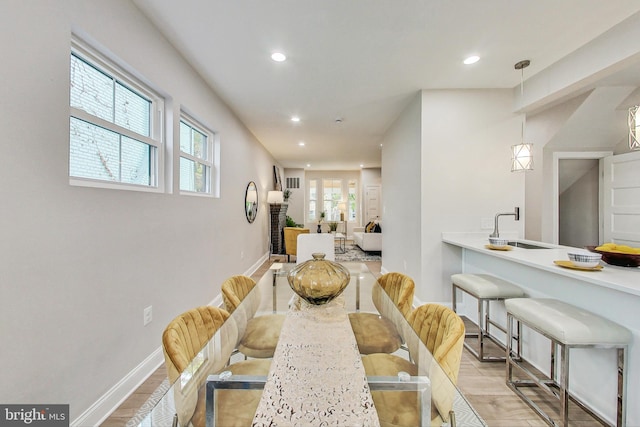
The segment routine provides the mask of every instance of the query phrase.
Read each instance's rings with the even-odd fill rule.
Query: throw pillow
[[[372,233],[375,225],[373,221],[370,221],[370,222],[366,224],[365,229],[365,233]]]

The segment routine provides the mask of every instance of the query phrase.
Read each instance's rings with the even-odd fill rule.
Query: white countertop
[[[573,248],[521,239],[512,239],[547,247],[549,249],[527,249],[515,247],[508,251],[492,250],[485,247],[488,243],[488,233],[442,232],[442,238],[443,242],[466,249],[482,253],[531,267],[576,279],[630,294],[640,296],[640,267],[624,267],[614,266],[601,262],[604,267],[601,271],[583,271],[566,268],[554,264],[555,260],[568,260],[567,251]]]

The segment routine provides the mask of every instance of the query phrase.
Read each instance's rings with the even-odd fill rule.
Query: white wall
[[[496,213],[513,211],[514,206],[524,207],[524,174],[510,172],[510,146],[520,141],[521,117],[512,113],[512,99],[510,90],[424,90],[395,122],[384,141],[382,174],[385,191],[385,236],[383,244],[383,265],[389,271],[405,271],[416,280],[416,297],[423,302],[449,302],[451,293],[450,275],[461,268],[458,253],[441,242],[442,231],[484,231],[488,236],[491,230],[481,230],[482,218],[493,218]],[[501,218],[500,228],[503,233],[511,231],[523,235],[525,217],[516,223],[512,217]]]
[[[284,169],[283,182],[284,187],[286,183],[286,178],[299,178],[300,184],[300,188],[295,189],[291,189],[291,195],[288,204],[287,215],[300,224],[304,224],[304,217],[306,210],[305,177],[305,173],[304,169],[298,168],[291,168],[287,169]]]
[[[162,329],[174,316],[189,308],[210,302],[219,292],[220,283],[229,275],[245,272],[267,252],[268,210],[262,203],[255,223],[249,224],[243,214],[245,188],[250,179],[256,182],[262,202],[271,186],[273,159],[227,107],[129,1],[32,0],[27,2],[3,0],[0,13],[0,38],[3,52],[2,93],[0,179],[0,259],[0,329],[3,343],[0,358],[3,369],[0,403],[69,403],[73,421],[160,346]],[[173,111],[174,138],[178,136],[178,111],[182,104],[221,134],[221,197],[217,199],[166,194],[73,187],[68,182],[69,100],[69,59],[71,30],[90,35],[111,54],[117,56],[168,95],[168,112]],[[153,323],[143,328],[143,308],[153,305]],[[172,165],[176,177],[178,160],[174,157]]]
[[[421,221],[421,184],[420,180],[421,172],[420,156],[421,148],[421,96],[419,92],[386,133],[383,140],[382,169],[383,196],[382,201],[383,222],[382,267],[384,271],[395,271],[407,274],[416,280],[420,277],[421,271],[420,233]]]
[[[482,218],[493,218],[497,212],[513,212],[515,205],[524,208],[524,173],[511,173],[511,145],[519,143],[521,136],[521,117],[512,113],[512,96],[509,90],[445,90],[441,91],[423,91],[422,128],[422,283],[420,297],[428,301],[450,301],[451,295],[450,274],[459,272],[459,266],[448,261],[448,255],[441,242],[441,232],[446,231],[481,231]],[[523,215],[518,223],[508,216],[500,219],[500,232],[515,231],[522,237],[526,219]],[[488,236],[492,230],[484,230]]]
[[[363,189],[368,185],[381,185],[382,183],[381,172],[381,168],[362,168],[361,171],[361,179],[362,183],[361,184]]]

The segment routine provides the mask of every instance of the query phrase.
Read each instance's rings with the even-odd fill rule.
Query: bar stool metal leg
[[[562,424],[564,426],[568,426],[569,400],[568,390],[569,384],[568,385],[569,377],[569,358],[570,348],[564,345],[560,344],[560,363],[561,367],[560,380],[560,408]]]
[[[478,337],[478,351],[479,357],[482,361],[484,358],[484,342],[483,342],[485,334],[485,330],[483,326],[483,301],[480,299],[477,300],[478,324],[478,330],[479,328]]]
[[[627,385],[625,380],[625,376],[627,368],[627,359],[626,355],[628,346],[625,346],[617,349],[618,368],[618,394],[617,417],[617,426],[621,427],[626,425],[626,395],[627,395],[626,391]]]

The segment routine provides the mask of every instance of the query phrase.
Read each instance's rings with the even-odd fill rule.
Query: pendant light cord
[[[521,130],[521,143],[524,144],[525,122],[526,124],[526,113],[523,112],[523,116]],[[520,82],[521,90],[521,102],[523,102],[524,93],[523,89],[524,81],[524,67],[523,67],[519,70],[521,70],[521,84]]]

